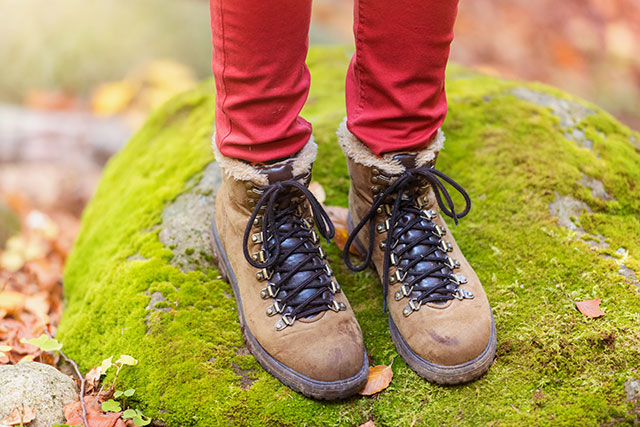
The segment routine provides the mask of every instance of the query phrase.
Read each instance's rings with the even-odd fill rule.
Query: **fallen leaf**
[[[345,245],[349,235],[347,225],[348,209],[340,206],[324,206],[324,208],[334,225],[335,229],[335,234],[333,240],[340,250],[344,250]],[[350,254],[359,255],[353,244],[350,248]]]
[[[96,401],[96,396],[85,396],[84,398],[85,406],[87,410],[87,418],[91,427],[126,427],[126,425],[121,418],[121,412],[111,413],[103,413],[100,408],[100,406]],[[68,404],[64,408],[64,414],[66,418],[66,423],[70,425],[83,426],[82,411],[79,400]]]
[[[319,182],[315,181],[311,181],[308,187],[308,188],[318,201],[319,203],[323,204],[326,199],[326,195],[325,191],[323,187]]]
[[[377,393],[387,388],[392,380],[393,374],[391,365],[388,366],[384,365],[379,365],[377,366],[369,367],[369,373],[368,380],[364,388],[358,394],[370,396]]]
[[[49,296],[47,292],[39,292],[38,294],[32,295],[27,296],[25,302],[24,306],[26,310],[30,312],[40,319],[42,322],[47,323],[49,322],[49,318],[48,314],[50,309]]]
[[[8,416],[2,420],[3,423],[10,426],[16,425],[20,425],[28,423],[35,419],[35,413],[34,409],[28,406],[21,405],[23,406],[14,408]]]
[[[588,300],[577,302],[575,303],[579,311],[584,315],[590,318],[596,318],[604,316],[606,313],[600,309],[601,298],[596,299]]]
[[[343,207],[337,206],[324,206],[325,211],[326,211],[333,223],[336,228],[341,228],[346,230],[347,228],[348,209]]]
[[[95,91],[92,97],[92,108],[93,112],[99,115],[110,115],[122,112],[130,105],[138,89],[136,84],[126,81],[105,83],[99,86]]]
[[[102,374],[101,370],[102,371],[100,366],[95,366],[85,375],[86,387],[87,387],[86,392],[89,393],[94,390],[97,390],[100,380]]]
[[[7,312],[7,314],[15,315],[19,314],[23,311],[25,304],[26,300],[26,296],[20,292],[10,291],[2,291],[0,294],[0,310],[3,310]]]

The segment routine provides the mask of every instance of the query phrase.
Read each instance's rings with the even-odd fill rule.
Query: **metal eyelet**
[[[423,213],[428,220],[432,220],[436,218],[436,214],[434,210],[428,209],[430,210],[423,210]]]
[[[296,317],[291,317],[288,313],[283,315],[282,314],[282,318],[276,322],[275,327],[276,331],[280,331],[284,329],[288,326],[292,326],[294,323],[296,319]]]
[[[398,259],[396,255],[392,252],[390,255],[390,259],[391,265],[396,266],[398,262]]]
[[[266,313],[268,316],[272,316],[279,313],[283,313],[282,312],[286,306],[286,304],[281,305],[279,301],[278,300],[274,300],[274,304],[270,306],[266,309]]]
[[[377,232],[379,233],[383,233],[390,229],[391,227],[390,221],[391,220],[387,219],[382,223],[377,224],[376,229]]]
[[[423,196],[419,196],[416,200],[416,203],[419,208],[421,208],[426,205],[428,204],[428,196],[426,195],[421,195]]]
[[[341,288],[339,284],[335,280],[331,280],[329,287],[329,291],[330,290],[332,294],[336,294],[340,292],[341,290]]]
[[[383,214],[390,215],[392,210],[389,204],[383,204],[376,209],[377,214]]]
[[[392,284],[398,283],[403,281],[407,274],[408,273],[404,273],[404,275],[401,274],[398,268],[397,270],[390,276],[389,281]]]
[[[309,230],[313,227],[313,223],[311,218],[304,218],[302,219],[303,225],[304,227]]]
[[[256,273],[256,277],[258,281],[262,281],[270,279],[273,273],[273,272],[266,268],[263,268]]]
[[[252,259],[257,262],[264,263],[266,260],[266,251],[262,250],[259,251],[259,252],[252,254]]]
[[[445,252],[449,252],[453,250],[452,244],[449,242],[442,240],[441,239],[439,246],[439,248],[443,250]]]
[[[419,310],[422,304],[422,302],[414,299],[410,299],[408,304],[403,310],[403,314],[406,318],[407,317],[415,311]]]
[[[331,304],[327,305],[329,306],[327,307],[333,311],[337,312],[346,310],[346,306],[345,304],[334,299]]]
[[[468,279],[465,276],[452,274],[453,275],[451,275],[454,282],[459,285],[468,283]]]
[[[452,259],[451,257],[447,257],[447,267],[448,265],[451,269],[455,269],[460,268],[460,264],[458,260],[456,259]]]
[[[268,283],[266,287],[265,288],[261,290],[261,297],[264,299],[271,298],[275,298],[279,292],[279,289],[272,283]]]
[[[327,273],[328,276],[333,276],[334,273],[332,269],[329,264],[325,264],[325,269]]]
[[[327,255],[323,248],[319,246],[318,249],[319,256],[323,259],[326,258]]]
[[[473,299],[475,295],[471,292],[458,288],[453,295],[456,299],[460,300],[465,299]]]

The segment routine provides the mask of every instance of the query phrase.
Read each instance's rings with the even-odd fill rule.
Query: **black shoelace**
[[[388,202],[390,209],[387,220],[382,224],[387,232],[384,248],[383,281],[383,301],[385,312],[388,289],[390,280],[389,271],[391,264],[397,266],[392,283],[402,283],[401,290],[396,293],[396,299],[409,298],[409,312],[416,310],[424,303],[440,303],[455,298],[472,297],[471,293],[461,293],[458,288],[463,279],[453,274],[454,260],[447,256],[448,248],[442,239],[443,231],[433,221],[436,212],[421,209],[416,202],[425,184],[429,184],[432,188],[441,211],[458,223],[458,219],[464,217],[471,209],[471,201],[466,191],[450,177],[432,167],[424,166],[405,171],[376,196],[371,208],[349,235],[344,250],[344,262],[353,271],[362,271],[370,264],[374,248],[374,234],[376,230],[374,219],[379,208]],[[359,265],[352,264],[349,255],[349,249],[354,239],[367,223],[369,223],[369,243],[364,262]],[[461,213],[457,213],[450,195],[444,185],[443,181],[449,184],[461,194],[465,201],[465,208]]]
[[[321,236],[329,241],[334,235],[335,229],[328,215],[317,200],[305,185],[299,181],[305,176],[301,175],[292,179],[261,187],[256,190],[263,193],[257,202],[246,227],[243,239],[243,252],[248,263],[259,270],[257,274],[258,279],[267,281],[267,286],[262,291],[262,298],[273,298],[274,304],[267,309],[267,314],[271,316],[278,314],[282,315],[282,320],[276,323],[276,329],[280,330],[292,324],[298,318],[310,317],[329,309],[336,311],[347,308],[333,299],[333,294],[340,289],[336,281],[331,279],[332,271],[323,261],[324,253],[318,245],[319,240],[310,221],[302,217],[300,209],[304,199],[308,200],[313,218]],[[254,242],[262,242],[262,250],[257,254],[249,255],[248,244],[250,236]],[[251,235],[252,227],[262,210],[261,233]]]

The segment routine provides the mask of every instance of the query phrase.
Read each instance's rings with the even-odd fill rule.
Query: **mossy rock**
[[[172,100],[153,114],[125,149],[110,161],[93,201],[85,211],[81,232],[67,264],[65,276],[66,310],[57,336],[85,371],[110,355],[131,354],[140,362],[120,372],[119,389],[136,388],[134,406],[171,426],[256,425],[293,426],[354,426],[372,419],[377,426],[433,425],[526,424],[598,425],[607,422],[638,423],[638,403],[631,386],[640,376],[640,299],[637,286],[640,263],[640,137],[596,107],[543,85],[501,80],[451,65],[448,76],[450,111],[443,128],[448,139],[438,167],[466,187],[474,202],[472,212],[452,231],[483,282],[493,308],[498,330],[498,358],[488,374],[474,383],[455,387],[436,386],[419,378],[398,357],[388,333],[379,280],[373,270],[352,275],[341,262],[341,252],[333,245],[327,248],[338,277],[355,310],[374,364],[393,364],[394,382],[377,397],[357,397],[338,403],[316,402],[295,393],[264,372],[244,347],[230,286],[221,280],[206,245],[215,176],[207,166],[214,161],[210,147],[214,102],[212,82]],[[320,153],[313,176],[325,187],[328,205],[347,206],[348,176],[334,131],[344,115],[343,80],[350,53],[349,49],[313,49],[308,59],[314,82],[304,114],[313,123]],[[574,302],[601,297],[605,317],[590,319],[577,312]]]

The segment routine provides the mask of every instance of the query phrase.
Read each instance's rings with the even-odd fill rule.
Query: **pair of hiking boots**
[[[330,400],[348,397],[362,389],[368,378],[368,361],[360,327],[320,244],[320,237],[330,239],[335,232],[330,218],[308,188],[317,148],[312,140],[296,156],[272,165],[257,165],[226,157],[216,151],[216,159],[223,172],[223,180],[216,196],[212,233],[212,245],[221,273],[234,289],[243,334],[250,352],[267,371],[294,390],[313,398]],[[373,265],[380,275],[391,337],[399,353],[412,369],[427,380],[442,384],[457,384],[475,379],[488,370],[495,356],[496,332],[491,310],[481,283],[451,235],[441,215],[452,217],[456,222],[470,210],[470,200],[463,188],[434,167],[443,139],[440,133],[426,149],[418,152],[390,153],[379,157],[370,152],[343,124],[338,133],[340,143],[346,155],[351,182],[349,197],[349,237],[344,251],[345,263],[356,272]],[[463,195],[466,205],[462,212],[456,213],[450,196],[443,183],[447,183]],[[352,245],[365,261],[355,266],[348,255]]]

